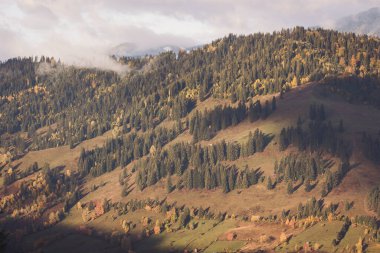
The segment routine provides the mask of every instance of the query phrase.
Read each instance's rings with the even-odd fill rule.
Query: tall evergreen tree
[[[273,96],[272,101],[272,109],[271,107],[272,111],[275,111],[277,108],[276,98],[277,97]]]
[[[293,193],[294,189],[293,184],[291,181],[289,181],[287,187],[287,192],[289,195]]]
[[[169,175],[167,176],[166,191],[167,193],[171,193],[173,189],[172,181],[171,180],[171,176]]]
[[[269,190],[273,189],[273,184],[270,176],[268,176],[267,183],[267,189]]]

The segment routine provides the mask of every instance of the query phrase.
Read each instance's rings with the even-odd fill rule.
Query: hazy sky
[[[344,16],[357,13],[379,5],[380,0],[246,0],[188,0],[81,0],[0,0],[0,60],[18,56],[45,55],[54,56],[70,63],[86,62],[94,64],[105,59],[98,57],[106,55],[109,49],[122,43],[129,42],[133,43],[140,49],[144,49],[169,44],[186,47],[206,43],[230,33],[241,34],[253,33],[260,31],[271,31],[300,25],[308,27],[317,25],[328,26],[335,20]]]

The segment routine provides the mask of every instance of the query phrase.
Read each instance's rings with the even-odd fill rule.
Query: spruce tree
[[[329,191],[328,191],[326,183],[324,183],[323,185],[322,183],[321,196],[322,198],[326,197]]]
[[[179,221],[182,228],[185,228],[190,219],[190,212],[189,208],[186,207],[182,213],[180,214]]]
[[[273,184],[270,176],[268,176],[267,183],[267,189],[269,190],[273,189]]]
[[[234,169],[230,169],[229,171],[228,169],[228,180],[229,190],[231,191],[235,189],[235,180]]]
[[[192,189],[193,187],[193,170],[188,170],[186,176],[187,174],[186,179],[186,186],[188,189]]]
[[[247,155],[249,156],[254,154],[255,152],[255,141],[251,131],[250,130],[247,144]]]
[[[275,160],[274,169],[274,174],[278,174],[279,170],[279,167],[278,162],[279,161]]]
[[[205,170],[205,184],[204,184],[206,189],[209,190],[211,189],[212,185],[212,176],[210,171],[207,167]]]
[[[166,192],[168,193],[172,192],[173,188],[171,178],[170,174],[169,176],[168,174],[166,188]]]
[[[243,173],[242,182],[242,187],[244,188],[248,188],[249,186],[249,182],[248,178],[247,173]]]
[[[257,118],[261,116],[260,115],[262,114],[262,108],[260,100],[259,99],[256,103],[256,108]]]
[[[264,107],[262,111],[261,117],[263,118],[261,119],[265,119],[269,116],[270,112],[270,107],[268,99],[267,101],[266,99]]]
[[[273,96],[272,101],[272,112],[276,110],[277,106],[276,104],[276,100],[275,96]]]
[[[256,117],[255,116],[254,104],[253,106],[252,100],[251,100],[248,107],[248,116],[249,120],[251,123],[255,121]]]
[[[226,170],[225,169],[221,169],[220,171],[221,175],[221,182],[223,193],[228,193],[230,190],[228,182],[228,177],[226,173]]]
[[[279,138],[279,149],[280,151],[284,151],[287,148],[288,144],[286,133],[286,132],[285,128],[282,128]]]
[[[305,184],[305,190],[306,192],[310,192],[312,189],[312,185],[311,187],[310,180],[308,179],[306,179]]]
[[[294,190],[293,185],[291,181],[289,181],[287,187],[287,192],[289,195],[293,193]]]
[[[121,196],[124,197],[128,195],[128,184],[126,181],[123,186]]]

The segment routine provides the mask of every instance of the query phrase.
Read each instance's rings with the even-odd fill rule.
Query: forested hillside
[[[344,34],[327,30],[307,30],[302,27],[269,34],[256,34],[248,36],[240,36],[230,35],[189,53],[181,52],[177,56],[173,53],[164,53],[156,57],[141,59],[125,58],[120,61],[133,69],[123,78],[115,73],[93,69],[82,69],[66,66],[50,57],[11,59],[1,64],[1,106],[1,118],[0,133],[28,132],[31,138],[38,128],[58,124],[46,136],[33,139],[32,150],[68,144],[73,145],[86,139],[92,138],[116,127],[120,127],[120,131],[125,132],[132,128],[145,130],[154,128],[158,123],[167,118],[178,119],[187,115],[194,107],[196,101],[202,101],[209,96],[237,101],[245,102],[257,95],[286,91],[301,84],[330,77],[331,89],[344,95],[350,101],[366,101],[379,106],[377,98],[379,84],[378,77],[380,65],[379,52],[380,39],[352,34]],[[339,81],[342,75],[352,75],[348,80]]]
[[[10,59],[0,64],[0,168],[1,176],[0,227],[11,231],[10,239],[11,250],[54,250],[60,240],[70,240],[71,233],[89,236],[120,249],[132,249],[138,252],[196,250],[206,252],[243,251],[262,249],[284,252],[306,250],[361,252],[369,247],[380,247],[379,213],[380,147],[380,38],[328,30],[297,28],[271,33],[242,36],[230,35],[191,51],[166,52],[156,56],[112,58],[128,71],[122,73],[67,65],[54,57],[47,56]],[[328,239],[315,239],[312,234],[325,235]],[[17,245],[15,230],[24,241]],[[197,239],[202,233],[206,238],[203,242]]]

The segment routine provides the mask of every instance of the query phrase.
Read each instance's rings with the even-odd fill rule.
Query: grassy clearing
[[[96,137],[92,139],[86,140],[79,144],[74,148],[70,150],[69,145],[52,148],[45,149],[37,151],[31,151],[21,158],[12,162],[13,166],[18,166],[18,171],[24,171],[35,162],[38,162],[39,166],[43,166],[47,162],[51,168],[58,167],[65,167],[65,169],[76,170],[77,168],[77,159],[79,158],[80,152],[83,148],[87,150],[92,149],[99,146],[103,146],[106,141],[112,137],[112,131],[107,131],[102,135]]]
[[[236,221],[232,220],[224,220],[226,221],[220,223],[214,227],[212,228],[203,235],[199,237],[193,242],[189,245],[189,248],[192,249],[198,248],[202,249],[207,248],[210,244],[210,242],[216,241],[219,236],[229,229],[235,227],[236,223]]]
[[[204,252],[205,253],[210,253],[229,252],[236,252],[236,251],[244,246],[245,242],[241,241],[215,241],[217,242],[213,242]]]
[[[153,236],[141,241],[136,244],[136,252],[164,252],[188,249],[190,250],[195,249],[203,249],[208,248],[209,245],[217,241],[218,237],[222,234],[227,230],[235,226],[235,221],[230,220],[222,222],[216,225],[216,221],[208,220],[200,220],[196,229],[192,230],[185,229],[172,233],[167,233],[165,232],[159,235]],[[241,243],[235,243],[230,246],[234,246],[234,250],[240,248]]]
[[[345,236],[341,241],[339,245],[340,248],[344,248],[347,246],[351,248],[353,246],[357,243],[360,237],[364,238],[365,232],[365,227],[361,226],[354,227],[356,226],[351,225]]]
[[[165,232],[159,235],[155,235],[151,237],[137,243],[136,246],[136,250],[139,252],[153,252],[151,251],[160,252],[164,252],[176,250],[182,250],[186,248],[189,244],[197,238],[202,236],[213,227],[214,221],[201,221],[196,229],[192,230],[183,229],[177,232],[169,233]]]
[[[313,246],[315,242],[323,246],[320,249],[328,252],[332,252],[336,249],[332,245],[332,241],[336,236],[337,232],[341,229],[343,222],[339,221],[334,221],[332,222],[323,222],[319,223],[299,234],[293,237],[286,246],[278,250],[281,252],[287,252],[291,251],[295,249],[296,245],[301,246],[306,242],[310,242]]]
[[[294,250],[296,245],[301,246],[306,242],[310,242],[312,246],[316,243],[322,245],[321,250],[328,252],[342,252],[353,247],[358,241],[360,237],[363,238],[365,237],[365,226],[359,226],[351,225],[347,232],[345,236],[335,248],[332,244],[332,240],[335,239],[338,232],[341,229],[343,222],[339,221],[334,221],[332,222],[323,222],[319,223],[295,236],[290,240],[288,245],[286,245],[281,248],[277,248],[278,251],[283,252],[287,252],[291,250]],[[372,242],[366,252],[379,252],[380,245]]]

